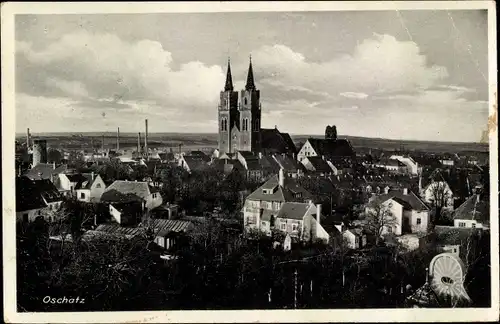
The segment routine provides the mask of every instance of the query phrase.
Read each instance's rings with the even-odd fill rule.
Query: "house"
[[[238,151],[236,154],[237,161],[239,161],[246,171],[246,178],[251,179],[258,181],[263,178],[263,172],[260,165],[259,161],[259,157],[255,155],[249,151]]]
[[[302,161],[305,157],[316,156],[322,157],[323,156],[329,160],[335,161],[336,160],[347,157],[351,158],[355,157],[355,153],[353,148],[348,140],[344,139],[327,139],[309,138],[299,151],[297,155],[298,161]]]
[[[33,180],[23,176],[16,178],[16,220],[23,223],[32,222],[39,216],[44,217],[46,221],[50,222],[53,221],[52,217],[53,216],[45,212],[58,210],[61,206],[63,201],[63,198],[53,183],[47,179],[37,180]]]
[[[312,195],[306,190],[300,186],[291,177],[286,177],[283,169],[280,169],[278,176],[273,176],[246,198],[243,209],[244,223],[245,230],[255,229],[259,229],[263,220],[270,222],[276,217],[282,206],[286,202],[306,202],[312,199]]]
[[[454,227],[465,228],[476,228],[478,229],[489,228],[489,221],[490,217],[489,202],[479,191],[475,195],[470,197],[454,211],[452,215]]]
[[[418,175],[419,173],[419,166],[418,164],[411,156],[407,155],[393,155],[389,158],[395,160],[396,160],[402,163],[406,166],[408,172],[413,175]]]
[[[118,202],[109,204],[109,212],[113,221],[121,225],[130,226],[136,225],[141,222],[144,214],[144,203],[137,201],[130,201],[126,202]]]
[[[310,157],[304,157],[301,161],[307,171],[317,174],[322,175],[334,174],[335,175],[337,174],[337,170],[333,165],[331,162],[326,161],[324,157],[312,156],[308,156]]]
[[[384,227],[382,234],[387,234],[392,233],[398,236],[404,233],[412,233],[427,232],[430,218],[430,208],[414,193],[406,189],[402,191],[390,190],[386,188],[384,194],[374,196],[370,198],[369,205],[365,208],[365,212],[368,214],[376,212],[370,205],[370,203],[379,204],[381,205],[381,210],[394,218],[393,222],[391,222]]]
[[[205,158],[198,156],[185,155],[181,155],[178,160],[178,165],[183,168],[188,172],[190,173],[195,170],[198,171],[204,170],[204,169],[208,168],[208,163]]]
[[[81,174],[83,178],[78,182],[75,187],[77,200],[85,202],[99,202],[106,188],[106,185],[100,175],[93,172]]]
[[[373,162],[373,166],[385,169],[385,170],[397,173],[406,173],[408,172],[407,167],[406,165],[397,159],[383,158],[381,159]]]
[[[49,164],[45,163],[40,163],[35,166],[23,174],[28,178],[34,180],[40,180],[45,179],[49,180],[53,182],[57,179],[58,175],[66,171],[68,166],[63,164],[58,166],[54,163]]]
[[[154,242],[161,247],[167,250],[175,246],[179,239],[180,238],[187,233],[193,230],[195,226],[193,222],[184,220],[158,219],[153,219],[149,225],[149,227],[153,228],[155,239],[154,237]]]
[[[297,149],[293,141],[288,133],[280,132],[276,127],[273,129],[268,129],[260,128],[261,144],[260,148],[262,153],[267,155],[278,154],[284,154],[291,155],[296,154]]]
[[[161,196],[157,189],[151,186],[146,182],[130,181],[116,180],[107,188],[106,188],[101,197],[101,202],[112,204],[115,203],[142,202],[147,210],[151,210],[161,205],[163,201]]]
[[[358,249],[362,248],[367,245],[367,241],[366,234],[364,233],[362,228],[356,227],[354,228],[346,229],[341,232],[342,233],[342,237],[348,248],[353,249]]]
[[[273,158],[280,168],[280,169],[284,170],[286,176],[294,178],[301,177],[304,173],[304,166],[291,156],[284,154],[273,154],[272,156]]]

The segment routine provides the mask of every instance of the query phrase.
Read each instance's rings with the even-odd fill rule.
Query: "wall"
[[[290,219],[276,218],[275,228],[276,228],[285,233],[291,234],[289,235],[293,237],[297,237],[302,234],[303,226],[303,221],[301,220]],[[297,230],[293,230],[293,229],[294,224]],[[283,224],[285,228],[285,230],[283,230],[283,229]]]
[[[109,211],[112,218],[119,224],[121,224],[121,213],[115,208],[110,204],[109,207]]]
[[[310,144],[309,141],[306,141],[306,142],[300,150],[297,155],[297,159],[300,163],[304,158],[304,157],[311,156],[317,156],[317,154]]]
[[[422,232],[425,233],[428,231],[429,223],[429,212],[427,211],[422,211],[412,210],[411,213],[411,229],[412,233]],[[421,220],[421,224],[417,226],[417,219],[420,218]]]
[[[90,202],[91,200],[91,190],[87,189],[78,189],[76,190],[77,200],[79,201],[86,202]],[[83,193],[84,197],[82,199],[82,195]]]
[[[402,234],[403,214],[403,206],[391,199],[390,199],[383,203],[383,204],[392,214],[395,219],[392,232],[396,235],[400,235]],[[382,235],[387,234],[389,233],[385,228],[382,232]],[[392,203],[392,207],[388,206]]]
[[[244,221],[244,226],[246,230],[253,228],[259,228],[260,220],[260,202],[258,201],[248,200],[248,198],[245,202],[243,209]],[[254,221],[255,222],[249,223],[248,219],[253,218],[256,220]]]
[[[96,178],[91,187],[90,196],[90,200],[93,201],[100,201],[100,199],[106,188],[106,186],[104,182],[101,177],[97,174]]]
[[[21,212],[16,212],[16,221],[21,222],[23,221],[23,216],[24,214],[28,214],[28,222],[33,222],[39,215],[40,217],[42,213],[42,209],[31,209],[33,210],[29,210]]]
[[[342,234],[342,236],[348,248],[352,249],[356,249],[357,248],[356,243],[356,236],[352,233],[349,231],[344,231]]]
[[[146,208],[151,210],[152,209],[159,207],[163,202],[163,200],[161,194],[158,192],[149,195],[146,200]],[[153,196],[154,194],[154,198]]]
[[[463,219],[454,219],[454,227],[459,227],[460,223],[465,223],[465,226],[462,228],[473,228],[473,225],[475,225],[475,228],[483,228],[483,224],[479,223],[475,220]]]
[[[59,182],[59,188],[66,190],[71,190],[71,185],[69,180],[65,174],[58,174]]]

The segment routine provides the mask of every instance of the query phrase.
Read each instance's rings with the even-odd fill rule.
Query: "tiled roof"
[[[375,197],[376,201],[384,202],[390,199],[397,199],[402,201],[406,203],[411,209],[416,210],[424,211],[429,210],[429,207],[416,195],[411,191],[409,189],[406,195],[403,192],[394,190],[389,192],[388,194],[382,194]]]
[[[277,218],[288,219],[302,220],[305,214],[310,207],[311,205],[307,203],[293,202],[285,202],[280,209]]]
[[[278,153],[296,153],[296,149],[295,145],[293,141],[288,133],[282,133],[275,129],[261,129],[261,147],[264,151]]]
[[[261,166],[258,160],[247,160],[247,170],[261,170]]]
[[[270,170],[273,172],[278,172],[280,168],[279,164],[276,161],[273,157],[268,155],[264,155],[263,157],[259,159],[259,162],[262,168],[265,169]]]
[[[477,195],[472,195],[474,196],[469,197],[466,201],[455,210],[453,214],[453,219],[476,220],[485,223],[489,223],[490,214],[489,207],[489,202],[482,199],[478,200]]]
[[[291,172],[297,172],[297,170],[304,170],[304,169],[303,165],[291,157],[287,155],[281,154],[275,154],[274,157],[275,161],[277,162],[280,167],[284,169],[284,171]]]
[[[92,180],[92,174],[90,173],[84,173],[81,175],[85,178],[75,186],[75,189],[90,189],[92,185],[98,176],[98,174],[96,173],[94,173],[94,177]]]
[[[151,188],[147,182],[125,181],[119,180],[115,180],[105,191],[101,197],[101,201],[106,202],[122,202],[143,201],[149,196],[151,192]]]
[[[193,226],[193,222],[182,220],[174,220],[158,219],[154,219],[151,224],[158,236],[162,236],[166,235],[171,232],[184,232],[188,230]]]
[[[129,238],[139,235],[140,235],[144,233],[144,228],[140,227],[130,227],[122,226],[118,224],[109,223],[107,224],[101,224],[93,231],[91,232],[96,232],[105,234],[113,236],[123,236]]]
[[[52,182],[46,179],[42,180],[31,180],[25,176],[16,178],[16,212],[42,208],[47,206],[45,202],[49,203],[62,201],[62,196]]]
[[[194,170],[201,170],[205,169],[208,165],[206,160],[204,158],[197,156],[191,156],[185,155],[187,156],[183,156],[183,158],[185,162],[188,166],[191,171]]]
[[[63,172],[67,169],[67,165],[61,165],[55,168],[53,164],[50,164],[40,163],[25,173],[24,175],[33,180],[49,179],[52,177],[50,176],[55,176]]]
[[[307,159],[311,164],[317,172],[331,172],[333,171],[326,161],[321,157],[319,156],[309,156],[311,157],[307,157]]]
[[[449,226],[440,226],[436,225],[434,228],[434,232],[431,235],[435,237],[436,243],[446,245],[461,245],[467,241],[470,236],[474,233],[474,230],[470,228],[461,228]]]
[[[306,200],[312,199],[312,195],[306,190],[297,184],[295,180],[289,178],[285,178],[285,187],[283,188],[279,186],[278,180],[278,176],[276,175],[267,180],[264,184],[249,195],[247,199],[258,201],[273,201],[288,202],[292,201],[299,202],[308,201]],[[273,194],[264,194],[262,189],[274,189]]]
[[[330,158],[336,157],[353,156],[355,155],[354,151],[351,145],[348,140],[344,139],[339,139],[335,140],[329,139],[325,139],[309,138],[308,140],[310,144],[314,150],[319,156],[323,155]]]

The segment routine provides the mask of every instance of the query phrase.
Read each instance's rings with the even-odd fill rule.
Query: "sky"
[[[399,11],[254,12],[61,15],[17,15],[15,21],[16,59],[16,132],[24,132],[28,126],[33,133],[58,132],[115,131],[118,126],[122,132],[143,131],[145,118],[149,119],[149,132],[216,133],[219,92],[223,90],[228,56],[231,60],[235,90],[243,89],[251,54],[257,88],[261,90],[262,127],[278,129],[293,134],[323,134],[326,125],[336,125],[339,135],[442,141],[478,142],[487,123],[488,105],[487,10],[449,11],[414,10]]]

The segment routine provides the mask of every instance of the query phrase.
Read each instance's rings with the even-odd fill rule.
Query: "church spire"
[[[251,57],[251,54],[250,56],[250,60],[248,72],[246,85],[245,88],[247,90],[254,90],[257,88],[255,88],[253,72]]]
[[[230,58],[228,58],[228,62],[227,73],[225,86],[224,90],[227,91],[233,91],[233,85],[231,72],[230,63]]]

